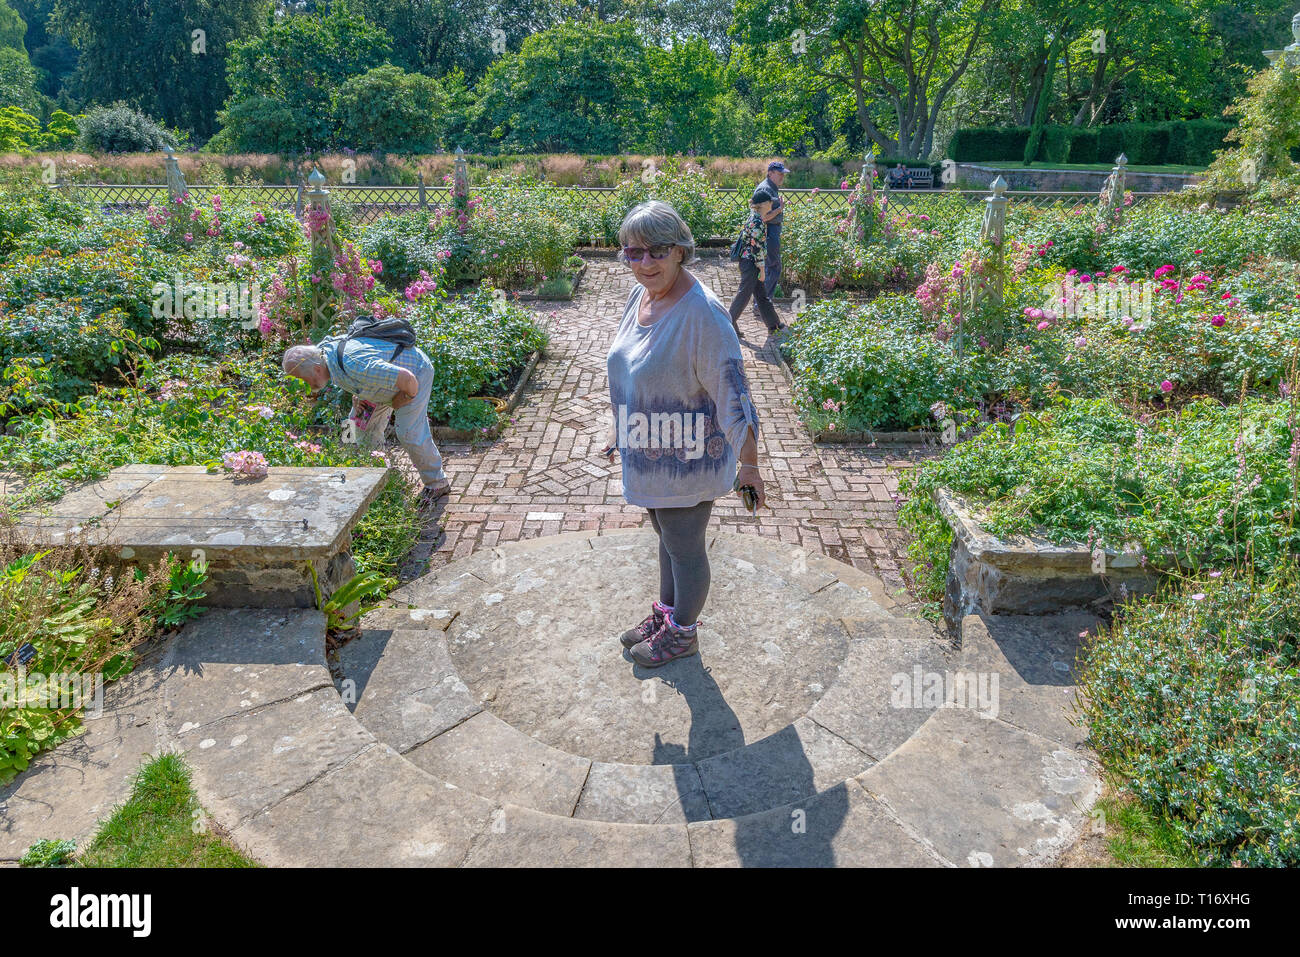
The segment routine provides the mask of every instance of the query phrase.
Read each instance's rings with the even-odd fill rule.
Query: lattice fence
[[[330,185],[331,203],[346,210],[358,221],[368,223],[382,216],[435,208],[450,203],[450,190],[445,187],[383,187],[352,185]],[[168,200],[166,185],[59,184],[72,197],[110,212],[123,212],[165,205]],[[262,204],[301,212],[303,199],[299,188],[291,186],[213,186],[197,185],[189,187],[190,194],[201,202],[218,193],[228,198],[237,193]],[[973,205],[982,202],[990,193],[976,190],[920,189],[912,190],[881,190],[894,208],[918,211],[939,198],[961,197]],[[1060,206],[1067,209],[1094,208],[1099,200],[1094,192],[1050,192],[1010,191],[1006,193],[1011,206],[1027,203],[1040,207]],[[830,212],[843,212],[848,208],[851,191],[832,189],[784,189],[781,194],[791,208],[818,206]],[[562,187],[568,196],[591,211],[600,212],[615,199],[616,189],[609,187]],[[747,206],[749,190],[717,189],[719,199],[731,199],[739,218]],[[1133,206],[1167,194],[1155,193],[1133,193]],[[474,188],[490,202],[493,186]]]

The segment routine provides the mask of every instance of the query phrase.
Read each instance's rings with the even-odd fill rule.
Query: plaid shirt
[[[398,389],[398,377],[402,368],[417,374],[423,365],[432,364],[418,347],[408,346],[394,360],[390,358],[397,347],[393,342],[359,337],[349,340],[345,348],[345,369],[340,369],[337,359],[337,343],[340,337],[330,337],[320,342],[330,375],[331,383],[360,398],[378,406],[390,405]]]

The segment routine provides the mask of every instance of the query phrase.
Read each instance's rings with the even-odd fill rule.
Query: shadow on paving
[[[742,866],[767,867],[777,863],[805,867],[832,867],[836,864],[832,843],[847,818],[849,807],[847,784],[841,783],[818,796],[812,766],[792,725],[764,740],[763,746],[781,755],[780,768],[783,785],[809,798],[807,808],[794,807],[783,829],[774,830],[771,813],[735,817],[734,846]],[[687,811],[687,822],[709,820],[692,800],[699,788],[698,762],[744,748],[746,744],[739,720],[699,655],[676,663],[670,676],[636,666],[636,674],[646,680],[658,680],[685,698],[691,715],[686,744],[663,741],[659,732],[655,732],[652,765],[672,765],[681,806]]]

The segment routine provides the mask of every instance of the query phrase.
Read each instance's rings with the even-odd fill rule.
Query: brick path
[[[485,547],[560,532],[642,526],[647,513],[623,501],[619,471],[595,454],[602,444],[609,400],[605,368],[606,354],[634,281],[628,269],[611,259],[592,259],[575,300],[554,309],[550,343],[508,428],[497,441],[477,447],[454,443],[440,444],[454,489],[400,575],[404,581]],[[743,512],[736,497],[720,500],[713,513],[720,527],[765,536],[822,553],[877,575],[893,591],[905,588],[907,536],[898,528],[891,493],[897,490],[898,470],[909,467],[917,453],[911,449],[814,446],[795,412],[774,346],[762,344],[767,337],[762,324],[749,311],[740,319],[747,370],[761,426],[760,464],[767,486],[769,508],[756,519]],[[726,304],[737,289],[738,273],[728,260],[714,255],[690,268]],[[540,306],[535,310],[545,317],[552,311]]]

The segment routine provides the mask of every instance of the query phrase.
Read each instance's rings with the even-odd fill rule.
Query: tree
[[[0,47],[0,106],[16,106],[28,113],[41,113],[42,98],[37,89],[38,73],[31,65],[25,52],[7,47]]]
[[[393,38],[392,62],[408,71],[439,77],[460,68],[471,80],[479,79],[493,60],[506,51],[517,50],[526,37],[555,25],[574,7],[572,0],[518,0],[512,3],[496,3],[491,0],[459,0],[449,3],[444,0],[356,0],[356,10],[372,22],[381,25]]]
[[[262,35],[232,44],[227,77],[231,93],[219,118],[224,128],[215,140],[223,148],[252,151],[298,152],[329,147],[337,142],[338,124],[333,111],[333,97],[348,79],[385,64],[393,42],[386,32],[337,2],[326,16],[304,15],[279,17]]]
[[[26,20],[25,45],[33,66],[39,71],[40,79],[38,85],[41,92],[50,97],[57,97],[75,70],[77,58],[76,50],[66,38],[51,32],[48,28],[48,22],[56,0],[9,0],[10,5]]]
[[[339,92],[335,111],[340,123],[340,140],[356,149],[406,153],[428,153],[437,149],[443,119],[447,111],[448,97],[436,80],[417,73],[408,73],[397,66],[385,65],[349,79]]]
[[[834,91],[850,91],[863,134],[889,154],[910,157],[929,156],[936,123],[947,97],[970,66],[1003,0],[736,0],[736,32],[748,43],[785,43],[803,68]],[[875,101],[885,104],[890,116],[882,120]]]
[[[26,54],[26,49],[24,42],[27,29],[26,23],[16,10],[12,8],[6,0],[0,0],[0,48],[10,48],[19,50]]]
[[[165,122],[205,137],[215,130],[216,111],[227,95],[226,60],[232,44],[257,32],[271,10],[268,0],[172,0],[144,3],[133,0],[57,0],[50,23],[77,48],[79,56],[72,89],[87,103],[125,101],[151,115],[161,116]]]
[[[720,98],[727,90],[725,69],[704,40],[698,37],[674,43],[667,49],[651,45],[645,52],[647,73],[646,84],[648,111],[644,146],[656,152],[683,153],[693,150],[701,153],[711,149],[711,134]]]
[[[560,25],[527,38],[518,51],[495,60],[480,83],[471,128],[479,144],[510,152],[561,152],[616,153],[637,139],[644,122],[645,52],[631,22],[608,24],[590,18]]]

